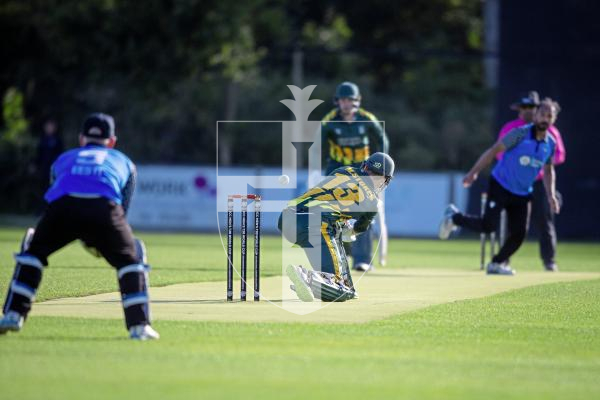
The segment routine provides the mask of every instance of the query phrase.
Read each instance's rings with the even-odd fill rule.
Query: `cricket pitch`
[[[225,301],[225,282],[210,282],[177,284],[163,287],[151,287],[150,292],[153,320],[253,322],[310,322],[363,323],[439,304],[484,297],[511,290],[542,284],[600,278],[600,273],[566,273],[526,272],[511,276],[488,276],[479,271],[468,271],[405,269],[399,270],[382,269],[360,276],[355,273],[354,280],[361,299],[340,303],[321,303],[326,306],[304,315],[300,315],[282,308],[283,303],[287,309],[303,306],[288,287],[290,282],[286,276],[271,277],[261,279],[261,302],[252,302],[252,291],[248,293],[248,302],[235,301],[231,304]],[[33,316],[51,316],[121,319],[123,315],[118,292],[90,296],[54,299],[33,305]],[[235,277],[235,294],[239,296],[239,277]]]

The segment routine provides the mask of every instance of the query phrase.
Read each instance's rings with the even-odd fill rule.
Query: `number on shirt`
[[[108,155],[108,151],[104,150],[96,149],[87,149],[79,152],[78,157],[76,162],[79,164],[84,164],[88,165],[92,164],[95,165],[99,165],[103,164]]]

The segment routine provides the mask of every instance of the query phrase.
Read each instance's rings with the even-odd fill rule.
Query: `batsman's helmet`
[[[341,98],[350,98],[360,100],[361,97],[359,89],[357,85],[349,81],[345,81],[338,85],[335,93],[334,100],[336,101]]]
[[[362,163],[361,168],[364,172],[368,171],[375,175],[386,177],[384,183],[379,191],[383,190],[388,186],[390,182],[393,177],[395,166],[393,159],[388,155],[384,153],[380,152],[376,152],[371,155]]]

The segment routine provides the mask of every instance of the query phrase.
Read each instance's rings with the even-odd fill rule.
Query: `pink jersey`
[[[556,142],[556,148],[554,157],[553,162],[554,165],[558,165],[564,163],[566,158],[566,152],[562,138],[560,132],[555,125],[551,125],[548,130]],[[502,138],[509,132],[515,128],[528,124],[524,119],[518,118],[518,119],[508,122],[504,125],[500,131],[498,137],[498,141]],[[543,168],[535,179],[537,180],[542,179],[543,175]],[[502,152],[497,154],[496,158],[499,160],[501,159],[504,153]]]

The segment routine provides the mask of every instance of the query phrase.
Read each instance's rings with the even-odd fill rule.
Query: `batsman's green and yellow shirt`
[[[378,196],[373,187],[373,182],[366,173],[355,167],[343,167],[335,170],[324,180],[314,187],[288,203],[288,207],[295,207],[297,212],[319,212],[327,219],[335,221],[342,221],[352,219],[357,219],[354,229],[357,233],[365,231],[377,213]]]

